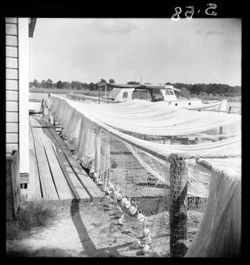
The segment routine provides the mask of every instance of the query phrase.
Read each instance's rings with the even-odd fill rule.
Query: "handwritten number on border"
[[[185,17],[188,19],[192,19],[194,12],[194,6],[186,6],[186,8],[190,8],[192,10],[187,10],[185,13]],[[189,14],[191,15],[188,15]]]
[[[175,7],[175,11],[176,13],[170,18],[175,21],[176,21],[180,19],[180,16],[178,15],[180,15],[182,11],[181,7]]]
[[[213,3],[208,3],[207,6],[208,6],[205,10],[205,14],[209,16],[217,16],[217,12],[213,11],[214,10],[217,8],[217,5]],[[194,6],[187,6],[184,8],[188,9],[184,14],[187,20],[188,19],[192,19],[195,12]],[[175,12],[172,16],[171,19],[174,21],[178,21],[180,19],[180,15],[182,12],[182,8],[178,6],[176,7],[175,8]],[[200,11],[201,10],[198,10],[198,14]]]
[[[211,9],[216,9],[217,7],[217,5],[213,3],[208,3],[207,5],[210,7],[206,8],[205,13],[210,16],[216,16],[217,14],[218,13],[213,11],[210,13],[207,11]]]

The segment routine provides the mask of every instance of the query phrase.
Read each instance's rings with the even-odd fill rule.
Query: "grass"
[[[82,90],[63,89],[54,89],[36,88],[30,88],[29,91],[31,93],[40,93],[63,94],[71,93],[73,91],[74,94],[85,95],[91,96],[98,97],[99,93],[98,91]],[[100,91],[100,95],[101,97],[105,95],[105,91]],[[107,91],[107,95],[109,92],[110,91]]]
[[[58,94],[56,93],[63,94],[69,93],[73,90],[69,89],[53,89],[37,88],[30,88],[29,91],[31,93],[51,93]]]
[[[43,201],[37,201],[39,202],[32,201],[34,202],[28,202],[20,207],[17,217],[15,221],[7,222],[6,227],[6,238],[10,240],[11,240],[19,238],[20,234],[23,232],[27,232],[33,229],[33,228],[42,227],[46,226],[49,222],[55,218],[55,211],[46,207]]]

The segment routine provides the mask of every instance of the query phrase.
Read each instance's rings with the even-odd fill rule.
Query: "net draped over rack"
[[[241,115],[233,114],[194,111],[169,107],[163,102],[154,103],[136,100],[130,102],[115,104],[85,104],[52,95],[49,103],[51,111],[55,118],[64,127],[63,134],[70,138],[76,144],[76,156],[86,168],[94,167],[96,147],[99,138],[101,157],[98,172],[105,184],[111,183],[119,187],[121,191],[133,199],[141,211],[151,220],[154,233],[156,238],[156,219],[167,220],[167,196],[169,196],[170,176],[170,165],[168,159],[172,154],[177,154],[186,159],[188,182],[188,198],[196,198],[189,205],[190,220],[197,218],[198,214],[193,214],[192,209],[201,209],[203,218],[199,220],[200,225],[196,240],[190,246],[186,256],[213,256],[220,247],[218,245],[220,240],[216,237],[219,228],[225,223],[225,228],[220,230],[220,235],[227,243],[228,232],[234,225],[234,244],[226,249],[232,249],[240,241],[240,212],[239,208],[240,198],[239,191],[241,180]],[[199,138],[198,143],[185,145],[179,143],[171,144],[158,141],[158,137],[171,137],[175,136],[182,137],[191,136]],[[145,200],[154,194],[156,198],[162,197],[161,201]],[[157,139],[157,141],[146,140],[141,135]],[[226,223],[225,219],[229,213],[231,217]],[[157,206],[158,212],[151,210]],[[157,226],[157,230],[164,230]],[[160,186],[165,188],[159,191]],[[145,198],[140,200],[137,196]],[[168,227],[165,222],[164,228]],[[109,176],[107,180],[107,171]],[[162,217],[157,219],[158,215]]]

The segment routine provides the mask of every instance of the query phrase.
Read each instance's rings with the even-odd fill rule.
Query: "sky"
[[[241,19],[210,18],[206,19],[181,19],[174,21],[169,18],[158,19],[146,18],[109,19],[65,18],[38,18],[36,24],[33,38],[30,41],[31,65],[30,80],[36,79],[40,82],[49,78],[55,82],[60,81],[77,81],[89,83],[96,83],[102,78],[108,81],[111,77],[117,83],[125,83],[129,81],[148,82],[154,84],[162,84],[168,82],[174,83],[178,82],[191,84],[198,83],[220,83],[232,85],[241,85]]]

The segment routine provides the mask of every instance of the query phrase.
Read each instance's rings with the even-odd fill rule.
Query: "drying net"
[[[168,256],[228,256],[238,254],[240,249],[241,199],[240,191],[241,181],[241,116],[234,114],[200,112],[167,108],[162,102],[158,104],[147,102],[137,101],[124,103],[104,105],[79,103],[52,95],[49,104],[52,115],[63,127],[63,134],[68,140],[73,142],[76,148],[76,158],[83,167],[88,171],[90,176],[107,196],[116,203],[121,213],[121,217],[118,221],[125,229],[128,227],[133,230],[137,244],[137,251],[145,255]]]

